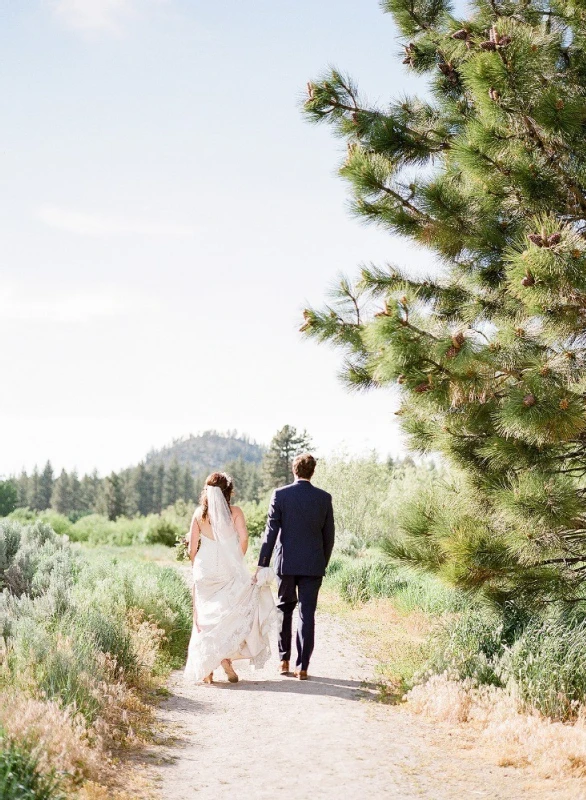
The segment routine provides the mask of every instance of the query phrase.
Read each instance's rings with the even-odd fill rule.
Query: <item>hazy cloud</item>
[[[124,23],[136,16],[149,7],[161,4],[167,0],[48,0],[50,6],[57,18],[70,27],[83,31],[91,31],[111,33],[120,33]]]
[[[157,310],[160,304],[154,299],[141,296],[113,286],[89,287],[84,289],[54,293],[30,293],[25,287],[0,287],[0,318],[4,321],[51,322],[85,322],[99,318],[119,316]]]
[[[139,219],[125,218],[88,213],[52,206],[45,206],[38,211],[38,218],[47,225],[53,228],[82,236],[101,237],[116,235],[134,235],[179,238],[185,238],[193,236],[196,232],[195,227],[157,219]]]

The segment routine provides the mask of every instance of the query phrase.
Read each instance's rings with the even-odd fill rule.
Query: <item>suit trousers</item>
[[[292,641],[292,617],[295,608],[299,602],[299,621],[296,638],[297,656],[296,665],[298,669],[307,670],[314,647],[315,631],[315,614],[319,591],[323,578],[319,576],[309,576],[277,575],[278,591],[278,607],[283,613],[283,619],[278,646],[281,660],[290,661]]]

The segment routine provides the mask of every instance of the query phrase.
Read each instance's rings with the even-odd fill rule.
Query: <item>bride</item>
[[[213,683],[213,670],[221,664],[230,682],[235,683],[239,680],[231,662],[239,659],[248,659],[257,668],[263,667],[270,655],[269,635],[278,620],[278,613],[268,584],[272,577],[272,569],[261,570],[255,584],[243,558],[249,545],[245,519],[241,509],[230,505],[234,482],[226,473],[214,472],[208,478],[192,520],[189,538],[189,553],[193,568],[194,594],[194,619],[185,672],[186,678],[207,683]]]

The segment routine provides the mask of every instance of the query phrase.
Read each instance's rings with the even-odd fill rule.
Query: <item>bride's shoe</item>
[[[213,672],[208,675],[209,676],[204,677],[203,682],[205,684],[212,684],[213,682]]]
[[[231,661],[225,658],[221,663],[230,683],[236,683],[240,680],[233,668]]]

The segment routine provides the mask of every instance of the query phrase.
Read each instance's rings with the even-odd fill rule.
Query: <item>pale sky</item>
[[[375,448],[383,455],[401,451],[393,394],[349,395],[336,378],[341,354],[301,338],[298,331],[305,304],[320,305],[337,272],[355,274],[361,262],[392,263],[422,272],[432,268],[431,256],[353,218],[348,211],[348,186],[335,174],[345,146],[326,127],[316,128],[303,121],[298,104],[307,81],[332,63],[352,73],[369,99],[382,102],[419,88],[400,63],[396,28],[374,0],[299,0],[295,2],[214,0],[0,0],[1,235],[0,310],[3,388],[0,394],[0,476],[52,460],[55,466],[105,472],[135,463],[150,449],[193,431],[235,429],[265,443],[285,423],[308,429],[321,455],[345,445],[353,453]]]

